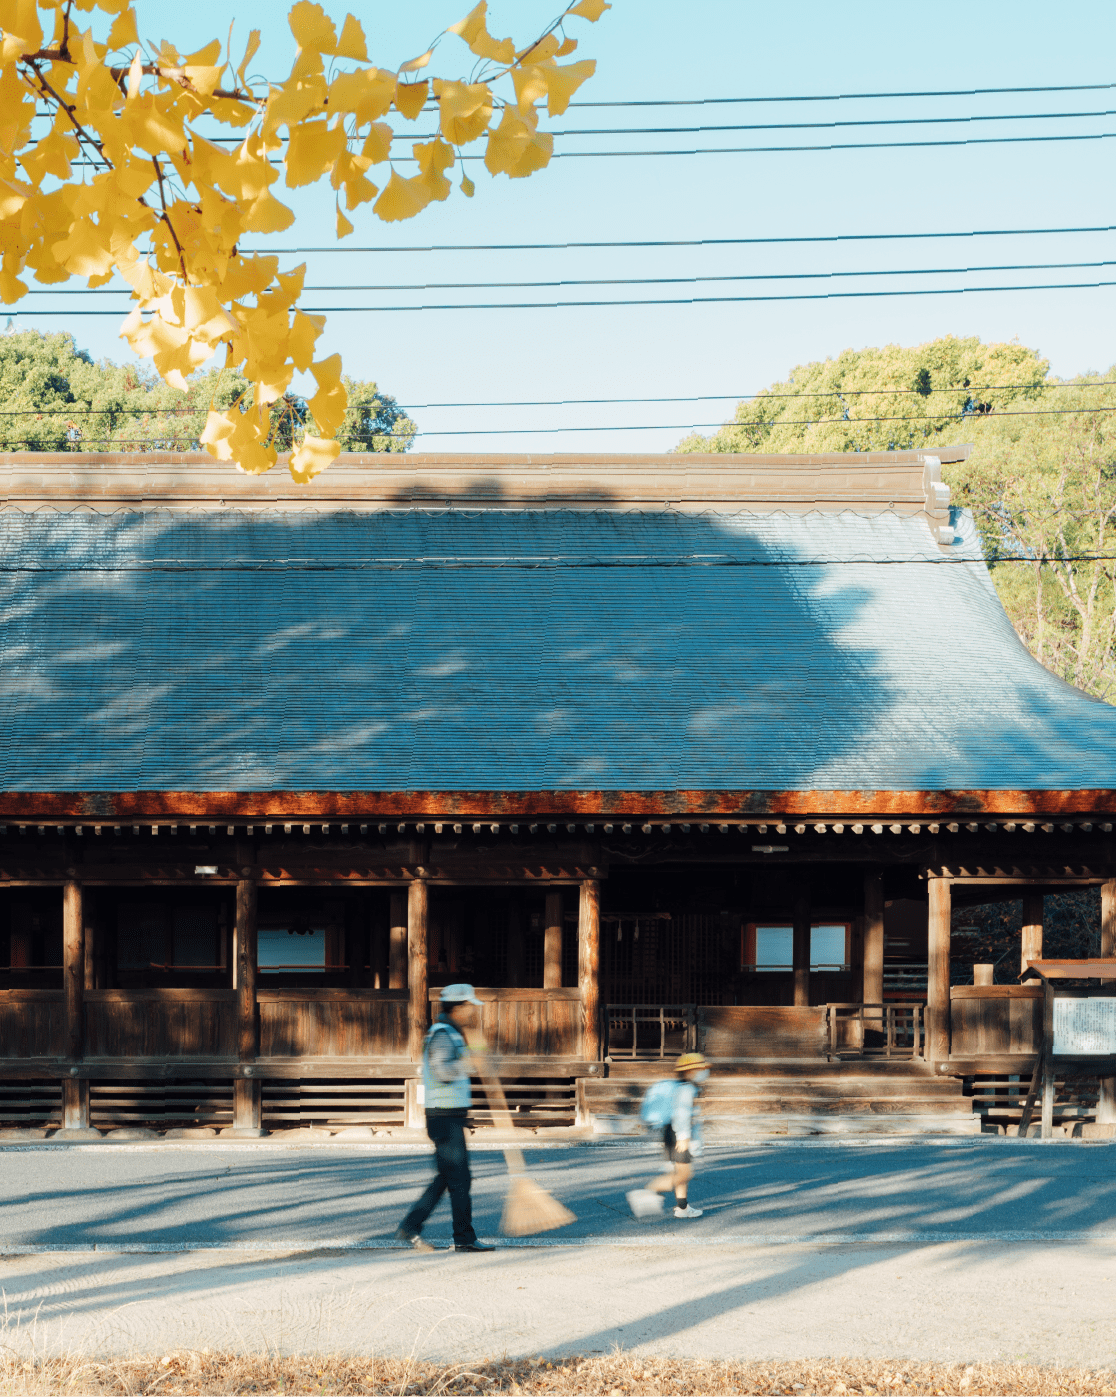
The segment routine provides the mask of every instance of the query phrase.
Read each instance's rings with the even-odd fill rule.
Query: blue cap
[[[473,986],[465,982],[444,987],[441,991],[440,997],[442,1004],[456,1004],[467,1003],[479,1007],[483,1007],[482,1003],[476,996]]]

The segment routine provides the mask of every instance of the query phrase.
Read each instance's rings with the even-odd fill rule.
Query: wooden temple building
[[[1100,953],[1112,956],[1116,934],[1116,711],[1061,682],[1029,657],[997,600],[971,518],[951,506],[939,467],[953,456],[911,452],[806,456],[344,456],[311,486],[295,486],[283,468],[252,478],[193,455],[2,455],[0,463],[0,1126],[222,1126],[249,1133],[301,1125],[420,1123],[417,1058],[439,985],[468,979],[486,1000],[485,1025],[525,1125],[589,1123],[622,1113],[638,1083],[688,1046],[715,1058],[710,1107],[795,1122],[876,1117],[976,1129],[1027,1088],[1041,1023],[1041,990],[950,959],[952,908],[1022,897],[1025,911],[1018,970],[1042,955],[1044,895],[1101,885]],[[1113,1113],[1106,1085],[1092,1117]]]

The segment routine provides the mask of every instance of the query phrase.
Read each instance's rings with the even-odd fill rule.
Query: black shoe
[[[490,1252],[496,1250],[495,1246],[481,1243],[478,1239],[473,1242],[468,1244],[455,1244],[454,1250],[457,1252]]]

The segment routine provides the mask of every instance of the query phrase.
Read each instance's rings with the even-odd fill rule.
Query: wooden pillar
[[[553,890],[547,893],[545,903],[544,934],[544,965],[543,984],[544,988],[560,988],[562,983],[563,898],[561,890]]]
[[[1103,884],[1101,890],[1101,911],[1100,954],[1102,958],[1116,958],[1116,879],[1110,879]],[[1097,1118],[1098,1124],[1116,1124],[1116,1078],[1106,1077],[1099,1080],[1100,1089]],[[1113,982],[1103,982],[1110,986]]]
[[[994,968],[994,963],[981,963],[973,965],[973,986],[989,986],[993,984]]]
[[[600,1053],[599,952],[599,929],[600,885],[596,879],[583,880],[580,887],[578,930],[581,1049],[581,1058],[596,1062]]]
[[[792,954],[794,987],[794,1006],[809,1006],[809,985],[811,946],[811,905],[808,890],[797,898],[794,905]]]
[[[237,881],[234,932],[236,965],[237,1013],[237,1049],[239,1063],[249,1066],[255,1063],[259,1049],[257,978],[258,945],[257,926],[257,885],[253,879],[241,879]],[[261,1119],[261,1091],[259,1081],[247,1075],[234,1080],[233,1104],[234,1110],[233,1126],[236,1133],[257,1136],[263,1134]]]
[[[866,873],[864,879],[864,922],[862,1000],[863,1004],[882,1004],[885,939],[884,932],[884,900],[882,875],[878,873]]]
[[[1031,960],[1041,959],[1043,948],[1043,926],[1044,900],[1042,894],[1026,893],[1023,899],[1023,921],[1021,937],[1021,972],[1025,972]]]
[[[66,1057],[76,1064],[84,1056],[84,991],[86,974],[83,888],[79,882],[70,879],[63,887],[64,1050]],[[68,1130],[89,1128],[89,1083],[69,1076],[62,1081],[62,1127]]]
[[[421,1061],[423,1044],[428,1025],[428,983],[427,974],[428,960],[427,937],[428,909],[428,886],[422,879],[416,879],[409,884],[407,895],[407,915],[408,985],[410,992],[409,1031],[409,1056],[412,1061]]]
[[[926,1057],[930,1062],[941,1062],[948,1059],[950,1047],[950,952],[951,930],[951,886],[948,879],[930,878],[928,882],[929,904],[928,927],[928,967]]]
[[[394,990],[401,990],[407,988],[408,942],[408,894],[401,891],[391,893],[390,909],[388,988]]]

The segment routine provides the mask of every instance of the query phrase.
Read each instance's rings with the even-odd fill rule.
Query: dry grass
[[[99,1361],[65,1358],[24,1361],[0,1358],[0,1394],[157,1394],[161,1397],[218,1394],[382,1394],[386,1397],[421,1397],[468,1393],[569,1394],[783,1394],[789,1397],[913,1394],[1010,1395],[1116,1394],[1116,1371],[1041,1367],[1006,1363],[972,1364],[842,1360],[732,1363],[647,1359],[616,1353],[603,1357],[482,1362],[449,1366],[395,1359],[291,1358],[250,1358],[204,1351],[176,1351],[159,1358],[136,1358]]]

